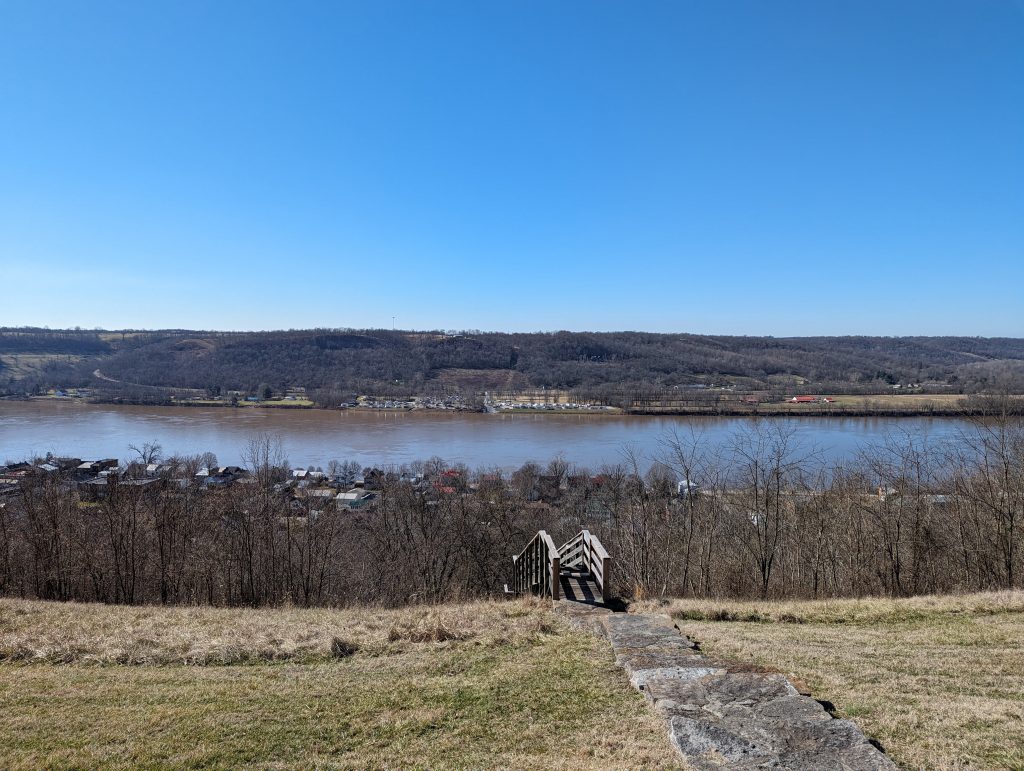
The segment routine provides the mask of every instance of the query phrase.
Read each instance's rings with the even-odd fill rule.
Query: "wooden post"
[[[602,558],[602,583],[601,587],[602,591],[602,602],[606,604],[610,601],[611,597],[610,578],[611,580],[611,558],[607,556]]]
[[[560,599],[560,558],[556,556],[550,560],[551,582],[551,595],[553,600],[556,601]]]
[[[531,590],[540,583],[540,576],[538,571],[539,555],[539,550],[540,546],[539,541],[535,539],[531,557]]]

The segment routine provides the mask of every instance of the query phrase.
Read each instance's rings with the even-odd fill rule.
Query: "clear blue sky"
[[[0,324],[257,329],[320,326],[387,326],[500,330],[621,329],[761,334],[955,334],[1024,336],[1024,3],[1012,0],[671,2],[433,2],[253,2],[0,0]]]

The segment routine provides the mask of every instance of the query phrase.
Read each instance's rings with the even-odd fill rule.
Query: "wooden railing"
[[[584,529],[565,544],[558,550],[561,560],[562,567],[577,570],[584,573],[588,573],[601,591],[602,602],[607,603],[611,600],[611,558],[597,537]]]
[[[598,538],[584,529],[560,548],[556,548],[553,541],[545,530],[540,530],[520,554],[513,557],[513,579],[510,591],[516,594],[531,594],[550,597],[555,600],[560,599],[561,579],[563,569],[582,574],[594,583],[600,591],[602,602],[607,603],[611,600],[611,559]]]
[[[540,530],[521,553],[513,558],[513,582],[512,591],[517,594],[531,593],[542,596],[549,596],[555,600],[559,599],[561,570],[559,553],[549,535],[544,530]]]

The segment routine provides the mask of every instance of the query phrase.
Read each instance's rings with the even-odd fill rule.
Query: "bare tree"
[[[143,465],[147,465],[157,463],[162,456],[162,447],[157,441],[144,443],[141,448],[133,444],[128,444],[128,449],[132,452],[136,454],[137,458],[136,462]]]
[[[794,507],[794,494],[804,486],[800,474],[802,467],[810,461],[811,455],[795,443],[793,428],[777,421],[767,422],[759,420],[750,427],[737,433],[730,449],[733,477],[739,488],[728,496],[736,515],[734,525],[739,543],[756,564],[761,598],[768,598],[772,576]]]

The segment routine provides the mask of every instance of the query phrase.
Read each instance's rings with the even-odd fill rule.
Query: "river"
[[[128,445],[158,442],[166,455],[214,452],[221,464],[239,464],[247,439],[263,431],[281,436],[287,456],[293,464],[326,466],[331,459],[354,460],[362,464],[398,465],[435,456],[474,467],[514,468],[529,460],[544,463],[560,455],[573,464],[594,470],[623,461],[623,447],[633,447],[647,465],[664,450],[664,439],[675,431],[684,436],[698,435],[711,446],[728,444],[736,433],[751,425],[752,419],[739,417],[684,417],[352,411],[115,406],[41,400],[37,401],[0,401],[0,460],[14,461],[48,453],[85,458],[129,458]],[[795,441],[805,450],[815,450],[825,462],[851,457],[864,444],[882,441],[890,434],[906,433],[935,440],[950,438],[967,425],[963,420],[946,418],[784,418],[774,418],[793,431]]]

